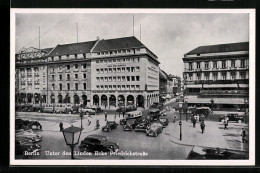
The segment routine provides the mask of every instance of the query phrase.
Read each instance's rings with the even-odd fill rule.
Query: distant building
[[[175,95],[177,94],[175,93],[180,93],[181,91],[181,78],[179,76],[170,74],[169,73],[168,78],[172,79],[172,94]]]
[[[244,107],[244,99],[249,97],[249,42],[241,42],[239,43],[223,44],[215,45],[201,46],[185,54],[183,59],[184,65],[184,71],[183,75],[185,80],[184,86],[185,85],[186,94],[188,97],[188,104],[191,105],[211,106],[211,100],[215,101],[214,102],[214,107],[221,109],[228,109],[232,110],[239,109]]]
[[[159,85],[160,87],[159,91],[160,97],[159,97],[160,99],[158,100],[162,101],[166,98],[167,92],[167,75],[163,70],[159,69]]]

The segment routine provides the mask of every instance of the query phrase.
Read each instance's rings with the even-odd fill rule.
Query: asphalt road
[[[95,130],[83,131],[81,136],[80,141],[90,134],[100,134],[108,137],[109,140],[118,143],[120,147],[119,152],[131,152],[146,153],[142,156],[112,155],[94,155],[92,152],[92,155],[74,155],[78,159],[129,159],[140,160],[144,159],[153,160],[182,160],[186,158],[192,147],[184,146],[175,144],[169,141],[170,135],[171,126],[173,126],[172,119],[173,115],[167,112],[167,116],[171,122],[157,137],[149,137],[145,135],[145,132],[123,131],[123,126],[118,124],[118,128],[113,130],[110,132],[102,132],[101,129]],[[61,121],[64,123],[64,127],[70,126],[72,124],[80,125],[80,119],[78,115],[49,114],[39,113],[32,113],[20,112],[16,114],[16,118],[26,119],[39,121],[43,127],[43,131],[34,131],[43,136],[43,140],[37,143],[41,145],[42,150],[39,155],[28,156],[18,155],[17,154],[16,159],[49,159],[47,160],[56,159],[70,159],[70,148],[66,146],[62,132],[59,132],[59,124]],[[92,118],[92,122],[95,122],[95,118],[103,119],[103,113]],[[109,117],[114,117],[115,111],[107,111]],[[172,107],[176,105],[176,102],[172,102],[165,105]],[[147,110],[143,112],[143,117],[147,116]],[[87,120],[86,121],[86,117],[83,122],[84,127]],[[78,150],[77,146],[75,148],[75,154]],[[101,124],[101,126],[105,124]]]

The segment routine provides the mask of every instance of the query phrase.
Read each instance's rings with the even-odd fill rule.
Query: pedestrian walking
[[[88,127],[91,123],[90,117],[89,115],[87,119],[88,121]]]
[[[226,118],[224,121],[224,130],[228,130],[227,125],[228,127],[228,122]]]
[[[105,110],[107,105],[108,104],[105,104]]]
[[[123,119],[125,115],[125,111],[123,109]]]
[[[175,123],[176,119],[176,115],[174,115],[173,119],[173,123]]]
[[[203,121],[203,123],[201,123],[200,127],[201,125],[202,134],[203,134],[205,129],[205,125]]]
[[[244,138],[246,138],[246,132],[244,128],[242,128],[241,137],[242,135],[242,143],[245,143],[243,142],[247,143],[248,141]]]
[[[60,131],[63,131],[63,124],[64,123],[60,122],[59,127],[60,127]]]
[[[105,121],[107,121],[107,112],[103,113],[105,114]]]
[[[197,127],[196,126],[196,118],[194,116],[193,121],[193,128]]]

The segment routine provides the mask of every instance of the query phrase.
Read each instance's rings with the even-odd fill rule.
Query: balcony
[[[188,83],[201,84],[247,84],[249,83],[249,79],[238,79],[236,80],[214,80],[216,81],[210,80],[204,80],[192,81],[194,82],[189,81]]]

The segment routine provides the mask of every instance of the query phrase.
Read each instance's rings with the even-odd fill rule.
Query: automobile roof
[[[106,136],[93,134],[94,135],[90,135],[85,138],[108,138]]]

